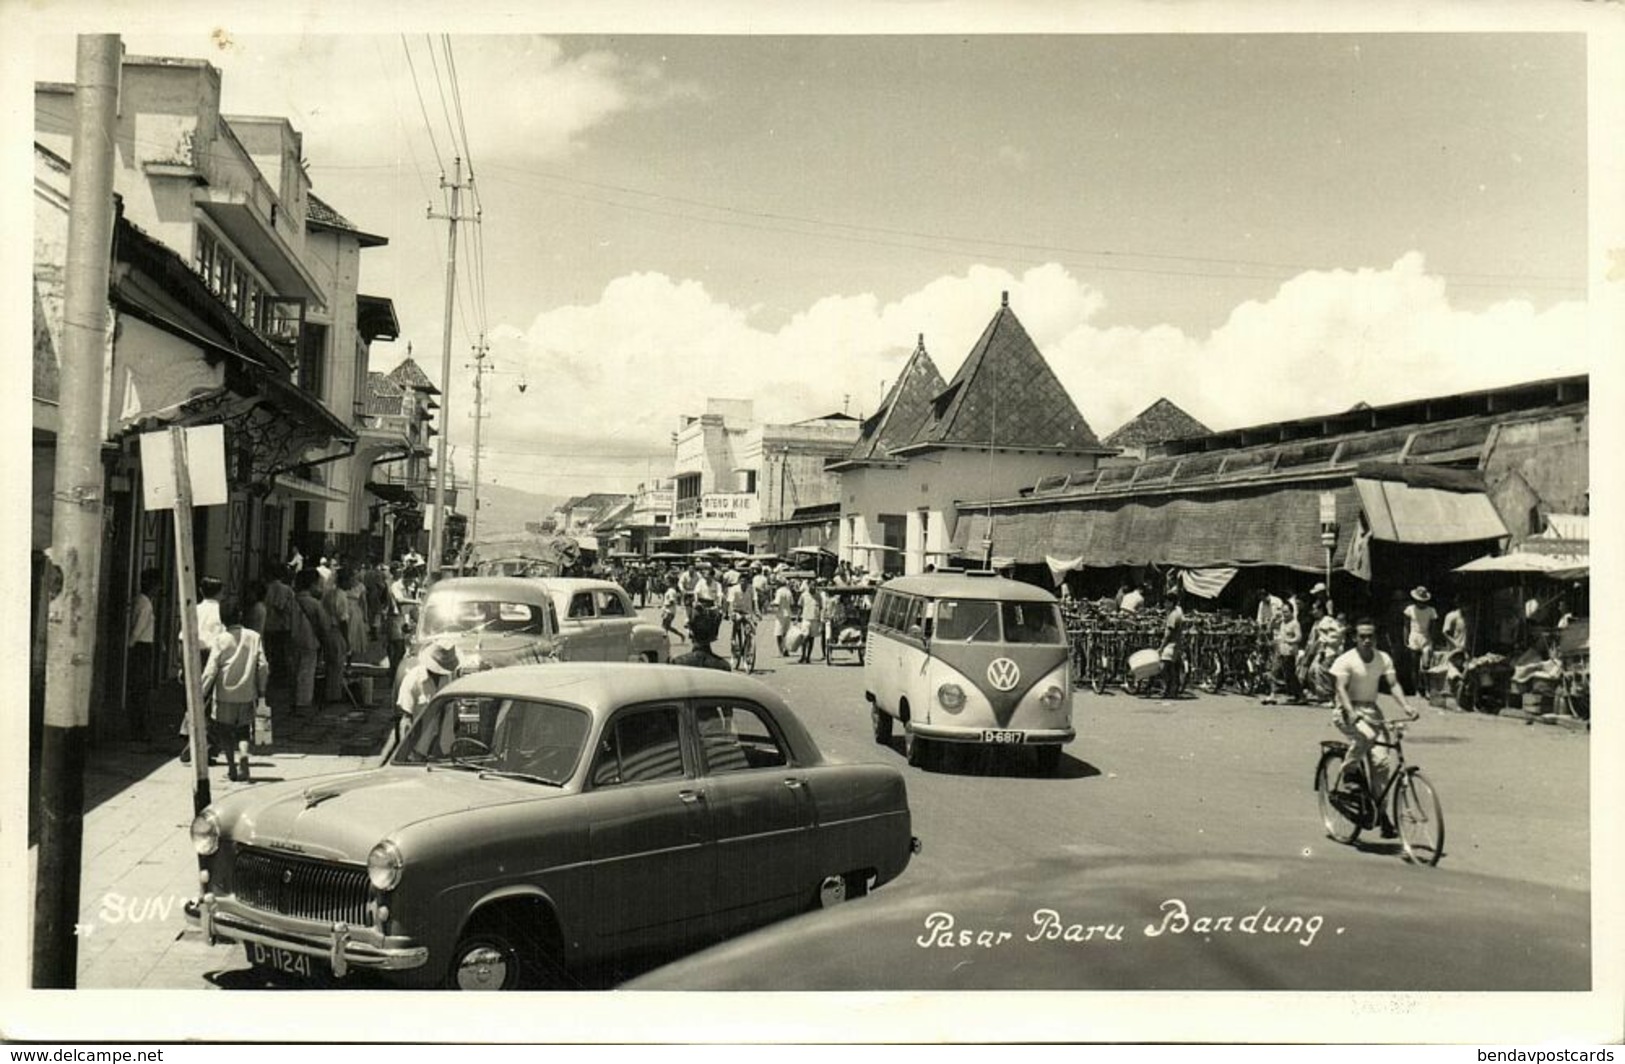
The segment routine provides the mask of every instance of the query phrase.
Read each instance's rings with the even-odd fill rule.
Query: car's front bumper
[[[243,906],[230,896],[222,897],[210,892],[185,904],[187,922],[200,929],[211,946],[219,941],[258,943],[326,960],[336,977],[344,977],[351,968],[381,971],[401,971],[422,967],[428,961],[428,949],[402,936],[388,936],[374,928],[288,917]]]

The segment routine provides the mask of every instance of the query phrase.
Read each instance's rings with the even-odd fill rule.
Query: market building
[[[1006,292],[999,308],[951,381],[945,384],[926,351],[923,336],[877,413],[863,423],[851,452],[828,468],[842,475],[839,553],[843,561],[876,574],[913,574],[944,561],[965,543],[957,524],[962,520],[959,500],[1012,494],[1042,478],[1095,467],[1100,459],[1116,452],[1099,441],[1009,305]]]
[[[1363,404],[1342,413],[1252,426],[1157,444],[1143,461],[1043,477],[1012,497],[962,500],[956,551],[975,557],[986,539],[1034,582],[1069,582],[1083,598],[1107,593],[1124,582],[1156,584],[1177,572],[1187,588],[1210,590],[1213,605],[1243,610],[1260,590],[1305,592],[1315,582],[1328,581],[1337,607],[1372,612],[1392,624],[1408,593],[1419,585],[1449,586],[1456,568],[1541,534],[1552,515],[1586,513],[1589,488],[1589,380],[1585,375],[1372,407]]]

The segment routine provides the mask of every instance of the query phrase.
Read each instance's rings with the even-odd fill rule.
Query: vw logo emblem
[[[993,661],[989,666],[987,672],[987,677],[991,685],[999,691],[1009,691],[1015,688],[1020,679],[1020,670],[1016,663],[1008,658],[1002,657]]]

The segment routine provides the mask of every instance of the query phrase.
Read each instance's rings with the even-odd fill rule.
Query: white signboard
[[[190,487],[193,507],[220,505],[229,502],[225,463],[224,428],[221,424],[185,428],[185,445]],[[173,451],[169,430],[162,430],[140,435],[140,450],[144,491],[144,506],[146,510],[175,509],[177,489]]]

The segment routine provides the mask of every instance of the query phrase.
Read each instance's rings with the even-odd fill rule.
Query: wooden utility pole
[[[484,418],[482,381],[488,349],[483,334],[475,350],[475,408],[474,413],[475,423],[472,492],[469,533],[466,541],[471,544],[477,541],[479,523],[480,491],[481,430]]]
[[[87,35],[78,37],[63,337],[59,367],[60,395],[52,518],[52,561],[61,579],[48,610],[44,721],[39,779],[40,828],[34,907],[32,984],[37,989],[75,988],[83,817],[83,775],[95,657],[104,482],[101,447],[104,438],[103,377],[110,335],[108,291],[114,220],[113,169],[122,45],[118,35]]]
[[[438,443],[434,501],[434,520],[427,566],[432,575],[442,567],[446,518],[445,494],[447,470],[447,439],[451,423],[451,347],[455,294],[457,227],[459,221],[460,195],[463,188],[460,156],[454,160],[454,177],[450,183],[441,178],[441,186],[451,190],[449,213],[443,216],[429,211],[429,218],[444,217],[448,222],[448,250],[445,292],[442,371],[440,385],[442,397],[441,430]]]

